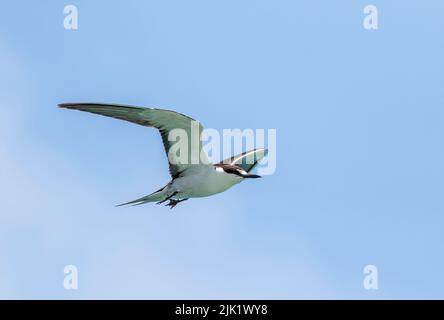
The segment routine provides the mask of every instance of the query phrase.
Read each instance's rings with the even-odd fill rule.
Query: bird
[[[120,104],[88,103],[60,103],[60,108],[82,111],[123,120],[143,126],[156,128],[160,133],[166,154],[168,158],[171,181],[157,191],[143,197],[116,206],[133,206],[153,202],[160,204],[170,201],[166,205],[172,209],[179,203],[190,199],[211,196],[223,192],[246,179],[262,178],[258,175],[250,173],[264,157],[268,155],[268,150],[264,148],[257,148],[229,158],[214,164],[210,163],[206,154],[202,147],[201,135],[203,130],[202,124],[196,120],[185,115],[171,110],[133,106]],[[176,128],[186,133],[185,145],[190,146],[190,153],[185,160],[180,158],[180,153],[170,151],[176,142],[171,140],[169,136]],[[191,140],[193,124],[198,133],[198,143]],[[199,155],[197,161],[188,161],[193,154]]]

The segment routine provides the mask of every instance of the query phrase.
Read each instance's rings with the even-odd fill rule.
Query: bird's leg
[[[163,200],[156,203],[157,204],[161,204],[168,200],[169,200],[179,192],[176,191],[169,196]]]
[[[168,204],[165,205],[168,206],[169,206],[171,210],[173,208],[177,205],[177,204],[183,201],[188,200],[187,198],[185,199],[178,200],[170,199]]]

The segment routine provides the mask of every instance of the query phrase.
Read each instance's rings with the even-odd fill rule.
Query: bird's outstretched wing
[[[257,148],[232,157],[224,160],[219,164],[224,164],[235,165],[241,168],[247,172],[249,172],[268,154],[268,150],[263,148]]]
[[[90,103],[63,103],[58,106],[63,108],[79,110],[123,120],[149,127],[153,127],[158,129],[161,135],[163,143],[169,162],[169,170],[172,177],[176,178],[184,172],[191,166],[200,165],[208,165],[209,161],[205,153],[202,149],[201,134],[203,130],[203,126],[197,121],[187,116],[173,111],[153,108],[148,108],[132,106],[112,104]],[[170,141],[169,136],[170,132],[175,129],[182,129],[179,131],[187,136],[180,135],[171,137],[171,139],[186,139],[181,146],[186,146],[187,150],[181,149],[176,152],[170,152],[172,146],[176,144],[179,140]],[[186,151],[186,156],[179,153]]]

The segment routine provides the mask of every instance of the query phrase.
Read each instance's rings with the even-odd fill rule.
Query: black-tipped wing
[[[259,148],[257,149],[251,150],[224,160],[219,164],[225,164],[234,165],[240,167],[247,172],[250,172],[258,163],[260,161],[268,154],[268,149]]]
[[[88,103],[65,103],[58,106],[63,108],[79,110],[127,121],[148,127],[152,127],[157,128],[160,132],[165,149],[169,162],[169,167],[170,173],[173,178],[177,177],[192,165],[209,164],[209,160],[202,149],[201,135],[203,127],[199,122],[187,116],[173,111],[160,109],[112,104]],[[178,141],[183,148],[178,149],[178,145],[171,149]],[[174,129],[179,129],[171,134],[171,141],[168,139],[170,134]]]

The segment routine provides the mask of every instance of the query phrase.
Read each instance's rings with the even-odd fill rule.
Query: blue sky
[[[444,185],[444,92],[442,88],[444,70],[443,1],[371,1],[379,8],[379,31],[369,31],[362,28],[363,10],[368,1],[176,1],[96,1],[15,1],[1,4],[0,16],[0,240],[0,298],[43,299],[115,298],[158,299],[166,298],[333,299],[444,298],[444,232]],[[150,204],[132,208],[117,208],[113,206],[156,190],[170,179],[159,135],[152,130],[111,119],[55,108],[59,102],[96,101],[168,108],[190,115],[211,128],[273,128],[277,130],[277,171],[261,180],[247,181],[217,196],[187,201],[173,210]],[[71,3],[79,8],[79,30],[69,32],[63,28],[63,6]],[[79,290],[69,292],[63,288],[63,266],[75,264],[79,271]],[[379,290],[363,289],[363,267],[369,264],[379,267]]]

